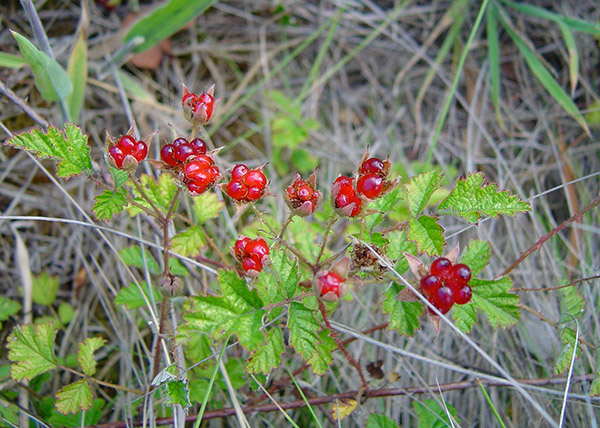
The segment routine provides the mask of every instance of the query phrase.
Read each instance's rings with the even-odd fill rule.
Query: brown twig
[[[584,208],[555,228],[549,233],[540,238],[536,243],[527,250],[501,274],[496,277],[499,278],[507,275],[533,252],[540,249],[543,244],[570,224],[581,219],[583,215],[597,206],[600,202],[600,195]]]
[[[404,388],[393,388],[364,391],[363,395],[364,399],[372,398],[424,394],[428,394],[432,391],[442,392],[464,390],[476,388],[480,385],[491,387],[496,386],[511,386],[506,381],[474,378],[465,381],[419,386],[412,386]],[[262,413],[303,408],[308,405],[315,406],[327,404],[338,400],[353,399],[361,390],[347,392],[312,398],[283,403],[274,403],[257,406],[242,406],[241,408],[244,414],[257,413]],[[515,379],[519,384],[531,386],[561,385],[570,382],[568,378]],[[204,412],[202,420],[206,420],[230,416],[235,414],[235,408],[224,408],[211,411]],[[141,426],[144,421],[121,421],[93,426],[97,428],[124,428],[128,426]],[[596,376],[595,372],[583,376],[570,378],[571,383],[589,382]],[[172,417],[166,417],[155,420],[157,426],[172,424]],[[186,422],[192,422],[196,420],[198,414],[191,414],[186,416]],[[600,398],[590,398],[594,402],[598,402]]]

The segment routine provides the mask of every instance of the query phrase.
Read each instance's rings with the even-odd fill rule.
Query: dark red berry
[[[135,145],[135,146],[131,154],[132,154],[135,159],[139,162],[140,162],[145,159],[148,151],[148,148],[144,141],[138,141]]]
[[[126,155],[127,154],[131,154],[135,147],[136,143],[136,139],[129,135],[125,135],[121,137],[117,143]]]
[[[235,180],[240,179],[245,176],[248,172],[249,170],[247,166],[243,164],[236,164],[232,171],[232,180]]]
[[[240,180],[232,180],[227,187],[227,193],[231,198],[235,200],[240,201],[244,200],[244,199],[248,193],[248,187]]]
[[[208,183],[199,181],[193,181],[187,184],[188,189],[192,194],[199,195],[205,192],[208,188]]]
[[[442,286],[431,296],[431,300],[434,305],[444,314],[448,312],[454,303],[454,296],[453,292],[451,288],[446,286]]]
[[[245,259],[242,263],[242,267],[246,273],[252,270],[255,271],[260,272],[262,269],[262,264],[261,259],[253,255],[251,255]]]
[[[269,248],[265,240],[261,238],[257,238],[247,243],[245,250],[248,255],[256,255],[261,261],[265,256],[269,255]]]
[[[435,294],[442,283],[438,277],[432,274],[430,274],[420,279],[420,283],[422,288],[424,292],[427,296],[431,296]]]
[[[241,260],[247,256],[247,254],[245,250],[246,244],[252,240],[249,237],[245,236],[240,236],[236,241],[234,245],[234,253],[237,258]]]
[[[191,147],[195,150],[195,154],[198,155],[205,155],[207,151],[207,146],[205,142],[201,139],[200,138],[196,138],[189,142],[189,143]]]
[[[171,144],[166,144],[161,150],[161,159],[168,165],[172,166],[176,166],[178,165],[178,161],[174,158],[175,147]]]
[[[470,281],[471,277],[471,270],[467,265],[463,264],[457,264],[452,267],[450,273],[450,281],[458,283],[464,285]]]
[[[362,175],[367,174],[375,174],[381,177],[384,177],[384,163],[381,159],[377,158],[370,158],[365,161],[361,165],[359,173]]]
[[[248,171],[244,178],[245,183],[250,187],[256,187],[263,188],[267,185],[267,180],[264,174],[258,169]]]
[[[182,163],[186,161],[188,157],[195,154],[195,151],[193,147],[188,143],[181,143],[180,145],[176,146],[174,154],[174,158],[179,162]]]
[[[172,144],[174,147],[178,147],[183,144],[187,144],[189,143],[187,139],[180,137],[174,140]]]
[[[108,150],[109,155],[112,157],[117,168],[121,168],[126,155],[119,146],[115,145],[112,145]]]
[[[435,275],[445,280],[449,279],[450,270],[452,266],[452,264],[450,260],[446,258],[441,257],[436,259],[432,264],[430,268],[431,274]]]
[[[460,305],[468,303],[471,299],[472,295],[472,290],[470,286],[469,285],[465,285],[457,291],[454,291],[454,297],[455,303],[456,303]]]
[[[362,175],[358,180],[356,186],[356,191],[364,196],[369,199],[374,199],[378,197],[381,193],[383,189],[383,178],[375,174],[370,174]]]

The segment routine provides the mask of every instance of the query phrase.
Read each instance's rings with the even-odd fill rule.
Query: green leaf
[[[329,330],[325,329],[319,332],[318,334],[320,341],[316,346],[316,350],[313,354],[307,361],[311,366],[312,370],[315,374],[322,375],[327,372],[333,360],[332,354],[331,353],[338,348],[338,347],[335,341],[331,336]]]
[[[42,272],[38,275],[33,277],[32,301],[35,303],[46,306],[50,306],[54,303],[59,285],[59,276],[49,276],[46,272]]]
[[[60,323],[64,326],[71,322],[75,315],[75,311],[74,307],[70,304],[65,302],[60,302],[58,309],[58,315]]]
[[[564,373],[570,367],[573,357],[575,351],[576,339],[576,332],[569,328],[564,328],[560,333],[561,341],[563,345],[560,355],[554,366],[554,371],[555,375],[559,375]],[[577,355],[579,355],[580,351],[579,343],[577,343],[578,346],[577,351]]]
[[[67,427],[78,428],[82,426],[92,426],[97,424],[100,420],[103,414],[103,410],[105,402],[101,399],[97,398],[93,400],[92,407],[86,411],[79,411],[74,414],[64,415],[55,411],[53,407],[53,412],[48,420],[54,427]]]
[[[569,58],[569,73],[571,85],[571,93],[574,94],[577,86],[578,79],[579,57],[576,42],[573,35],[571,31],[567,25],[559,21],[559,26],[561,30]]]
[[[275,251],[270,254],[271,267],[276,275],[280,289],[286,298],[290,298],[293,297],[296,291],[300,278],[297,267],[297,263],[295,258],[288,258],[285,251]],[[271,302],[269,303],[274,303],[272,300],[262,300]]]
[[[134,48],[134,52],[138,53],[146,50],[183,28],[189,22],[201,14],[213,4],[217,0],[197,0],[193,1],[185,0],[171,0],[163,6],[158,8],[149,15],[139,20],[129,31],[125,37],[124,41],[125,43],[136,37],[143,37],[144,42]]]
[[[45,323],[36,325],[28,324],[17,326],[7,339],[8,357],[13,363],[11,367],[11,375],[13,379],[20,381],[24,379],[29,380],[38,375],[45,372],[56,368],[57,364],[53,349],[54,341],[57,331],[53,323]]]
[[[452,317],[455,321],[455,326],[460,330],[465,333],[469,333],[477,321],[477,316],[474,304],[470,302],[462,305],[454,305]]]
[[[309,308],[302,303],[298,302],[291,302],[289,306],[288,321],[288,328],[290,332],[290,343],[303,358],[307,361],[312,358],[315,353],[319,352],[318,345],[321,341],[321,337],[319,333],[323,328],[322,324],[315,316],[315,310]]]
[[[560,289],[562,295],[561,304],[561,311],[563,314],[561,317],[561,322],[567,322],[572,320],[571,316],[575,318],[579,317],[583,312],[585,308],[585,301],[579,294],[575,286],[571,286]]]
[[[92,392],[89,383],[84,378],[78,381],[67,385],[56,393],[57,400],[55,404],[57,411],[64,414],[75,413],[81,410],[88,410],[92,405]]]
[[[77,359],[84,373],[89,376],[94,376],[96,369],[96,362],[94,359],[94,354],[98,349],[102,347],[105,341],[104,339],[97,337],[88,338],[83,342],[79,343],[79,348],[77,356]]]
[[[241,344],[249,350],[254,350],[265,342],[265,334],[260,330],[262,326],[262,318],[265,312],[262,308],[263,304],[256,290],[250,290],[244,279],[238,277],[235,271],[219,270],[218,281],[222,296],[196,296],[192,298],[190,308],[184,316],[186,323],[181,327],[181,331],[200,331],[210,335],[217,340],[224,339],[235,332]]]
[[[129,176],[127,172],[124,170],[118,169],[111,166],[109,166],[110,171],[114,181],[114,186],[116,190],[129,180]]]
[[[484,173],[476,172],[458,180],[455,187],[445,199],[439,204],[438,211],[442,214],[457,214],[472,223],[476,223],[482,216],[494,217],[501,214],[508,215],[514,215],[519,212],[529,211],[531,209],[529,203],[520,200],[518,196],[512,195],[507,191],[498,191],[497,184],[487,184],[483,185],[484,177]]]
[[[169,174],[161,174],[157,182],[155,178],[144,173],[140,178],[142,188],[150,201],[165,215],[168,211],[177,191],[177,187],[173,181]],[[153,210],[149,203],[140,194],[133,184],[129,184],[135,197],[134,199],[137,204],[143,206],[149,210]],[[131,204],[128,208],[129,213],[132,217],[138,214],[143,210]]]
[[[189,398],[189,394],[188,381],[184,379],[178,379],[176,380],[169,380],[166,384],[166,397],[165,404],[171,407],[173,407],[177,405],[181,405],[184,409],[184,410],[188,409],[191,405]]]
[[[376,226],[383,221],[384,214],[390,211],[394,206],[397,202],[403,199],[403,197],[400,193],[400,189],[396,188],[391,191],[382,197],[377,199],[369,204],[369,209],[377,211],[377,213],[367,216],[365,220],[368,229],[371,230]]]
[[[261,372],[268,375],[271,370],[277,368],[281,362],[281,355],[285,350],[283,342],[282,333],[279,328],[275,328],[267,333],[266,343],[264,344],[256,350],[247,362],[246,367],[247,371],[251,373],[257,373]]]
[[[198,196],[192,197],[193,203],[193,208],[195,215],[195,224],[200,225],[213,218],[217,218],[222,211],[225,205],[223,201],[218,200],[217,195],[213,192],[206,192]]]
[[[426,399],[421,402],[414,401],[414,409],[419,418],[418,428],[446,428],[455,426],[450,420],[447,411],[449,412],[452,417],[453,421],[460,422],[456,417],[456,409],[451,405],[447,403],[445,407],[443,407],[436,401],[432,399]]]
[[[66,98],[72,91],[72,84],[67,74],[57,62],[45,53],[39,50],[27,39],[14,31],[11,31],[19,46],[21,53],[32,69],[35,79],[35,83],[42,96],[46,101],[53,102]]]
[[[430,255],[441,255],[445,242],[443,235],[443,229],[438,223],[438,218],[422,215],[417,218],[411,218],[409,221],[409,227],[408,238],[416,243],[420,253],[424,252]]]
[[[91,172],[92,168],[90,153],[90,148],[87,144],[87,136],[83,136],[80,128],[70,123],[66,123],[63,131],[53,126],[49,126],[47,133],[37,129],[33,129],[28,132],[16,135],[5,141],[5,144],[21,149],[27,150],[39,158],[57,158],[59,161],[57,165],[57,176],[67,179],[73,176]]]
[[[367,419],[366,428],[399,428],[399,425],[394,421],[386,416],[382,414],[377,414],[371,413]]]
[[[515,44],[525,60],[530,70],[555,101],[582,126],[585,132],[589,135],[589,129],[585,120],[576,105],[542,62],[530,48],[521,36],[516,31],[513,26],[500,15],[499,17],[501,23]]]
[[[404,287],[394,284],[385,292],[385,299],[382,305],[384,313],[390,314],[389,329],[396,329],[400,334],[412,336],[419,327],[419,318],[423,312],[423,308],[421,302],[408,302],[397,299],[398,294]]]
[[[5,52],[0,52],[0,67],[3,67],[17,69],[23,66],[29,64],[22,56],[10,54]]]
[[[319,159],[312,154],[310,150],[308,150],[301,148],[297,148],[292,151],[290,158],[290,164],[293,165],[296,170],[301,173],[308,173],[312,171],[317,167],[319,163]]]
[[[5,321],[10,317],[18,313],[21,309],[21,304],[18,302],[7,298],[3,296],[0,296],[0,321]]]
[[[170,267],[170,270],[173,275],[184,276],[188,276],[189,272],[187,268],[181,263],[179,259],[172,257],[170,257],[168,263]]]
[[[86,33],[83,31],[78,31],[76,35],[76,40],[72,50],[67,69],[68,76],[73,85],[73,90],[66,99],[70,117],[72,121],[77,122],[83,105],[88,74],[87,63],[87,48]]]
[[[127,204],[126,192],[123,188],[119,188],[115,191],[107,190],[93,199],[96,201],[92,209],[97,220],[106,221],[110,220],[115,215],[119,214]]]
[[[415,243],[408,239],[406,232],[398,230],[386,233],[386,237],[389,241],[389,244],[387,248],[387,255],[390,260],[395,261],[395,270],[400,274],[402,274],[408,270],[409,266],[407,261],[403,254],[406,252],[412,254],[417,254],[417,247]]]
[[[127,309],[133,309],[145,306],[147,306],[147,302],[151,302],[150,292],[146,282],[141,282],[139,287],[132,283],[128,286],[121,289],[115,297],[114,302],[117,304],[125,305]],[[154,287],[152,287],[153,296],[155,302],[161,301],[162,297],[159,291]],[[139,290],[141,286],[142,291]]]
[[[206,246],[203,228],[199,226],[191,226],[191,227],[175,236],[171,240],[171,250],[179,254],[190,257],[195,256],[200,254],[200,249]]]
[[[142,256],[142,249],[138,246],[129,246],[131,247],[126,247],[120,250],[119,254],[125,264],[129,266],[143,269],[146,265],[150,273],[157,274],[161,272],[161,270],[157,262],[147,249],[144,249],[144,252]]]
[[[518,296],[508,292],[512,287],[512,281],[508,276],[497,280],[492,280],[472,279],[469,283],[473,292],[472,302],[477,310],[483,311],[487,316],[492,326],[505,328],[518,322],[519,317]]]
[[[482,271],[487,265],[491,256],[490,246],[488,242],[479,240],[472,240],[469,244],[462,258],[461,263],[466,264],[470,268],[473,277]]]
[[[432,195],[440,186],[443,176],[442,171],[430,171],[414,177],[405,185],[409,209],[412,216],[417,217],[424,210]]]

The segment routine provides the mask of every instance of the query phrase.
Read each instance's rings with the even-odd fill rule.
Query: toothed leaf
[[[383,313],[390,314],[389,329],[396,329],[400,334],[412,336],[419,327],[419,318],[423,312],[423,308],[422,303],[418,301],[412,302],[403,301],[397,299],[399,293],[404,287],[394,284],[385,292],[385,299],[383,303]]]
[[[124,208],[127,205],[126,192],[123,188],[119,188],[115,191],[107,190],[94,198],[96,201],[92,209],[97,219],[106,221],[111,219],[115,215],[119,214]]]
[[[440,171],[431,171],[415,176],[405,185],[409,209],[412,216],[417,217],[423,210],[429,201],[432,195],[440,186],[443,175]]]
[[[57,398],[55,405],[57,411],[63,414],[76,413],[81,410],[88,410],[92,405],[92,392],[87,380],[83,379],[67,385],[57,392],[56,396]]]
[[[29,324],[17,326],[9,336],[7,340],[7,347],[9,350],[8,357],[13,363],[11,366],[11,375],[13,379],[20,381],[24,379],[29,380],[42,373],[56,368],[57,363],[53,348],[55,338],[57,331],[53,322],[35,325]]]
[[[84,373],[89,376],[94,376],[96,369],[96,362],[94,359],[94,354],[98,349],[102,347],[105,341],[104,339],[97,337],[88,338],[83,342],[79,343],[79,350],[77,356],[78,361]]]
[[[438,219],[424,215],[417,218],[411,218],[409,222],[409,229],[408,238],[416,243],[420,253],[424,252],[430,255],[438,256],[442,254],[443,248],[445,244],[445,240],[443,236],[443,229],[438,223]]]
[[[257,349],[255,353],[251,356],[246,365],[247,370],[252,373],[257,373],[261,372],[266,375],[273,369],[277,368],[281,362],[281,355],[285,349],[283,342],[282,334],[280,328],[275,328],[268,332],[266,343]]]

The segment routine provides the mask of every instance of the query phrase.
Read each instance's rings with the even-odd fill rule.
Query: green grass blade
[[[501,418],[491,399],[487,393],[484,387],[480,381],[478,381],[478,384],[483,394],[495,417],[501,428],[506,428],[506,427]]]
[[[559,22],[559,26],[561,30],[565,43],[569,57],[569,72],[571,87],[571,95],[573,95],[577,85],[578,81],[578,77],[579,59],[577,47],[574,37],[572,32],[568,26],[562,22]]]
[[[499,43],[499,39],[496,16],[497,12],[495,5],[493,4],[487,9],[486,24],[486,35],[488,43],[488,57],[490,70],[491,90],[491,96],[494,108],[496,118],[501,127],[504,127],[502,117],[500,113],[500,66]]]
[[[448,113],[461,76],[463,67],[471,45],[478,31],[486,11],[489,0],[484,0],[477,15],[475,22],[467,40],[459,61],[453,81],[449,92],[443,107],[436,131],[433,137],[429,151],[426,158],[426,163],[429,164],[438,141]]]
[[[88,72],[87,65],[87,44],[86,37],[84,32],[80,32],[74,45],[68,64],[67,73],[73,85],[73,90],[66,100],[70,117],[73,122],[77,123],[83,105]]]
[[[0,52],[0,67],[3,67],[17,69],[23,66],[29,64],[22,56],[10,54],[4,52]]]
[[[314,420],[320,428],[323,428],[318,418],[303,391],[299,384],[297,382],[294,375],[293,374],[286,365],[285,367],[288,374],[294,383],[294,384],[302,398],[306,404],[308,409],[312,416]]]
[[[213,4],[217,0],[171,0],[165,5],[157,9],[148,16],[144,17],[132,27],[125,37],[125,43],[138,36],[144,37],[144,42],[134,48],[134,52],[141,52],[155,45],[164,39],[170,36],[182,28],[189,22],[201,14]]]
[[[579,111],[577,107],[566,92],[554,78],[550,72],[536,55],[529,47],[523,38],[519,35],[510,22],[506,20],[502,14],[499,14],[500,22],[516,45],[519,51],[523,56],[530,70],[555,101],[570,115],[577,121],[589,136],[589,128],[583,116]]]
[[[206,392],[206,394],[204,398],[197,416],[196,420],[194,424],[194,428],[199,428],[202,418],[204,412],[207,405],[208,400],[210,397],[211,393],[219,368],[221,362],[225,351],[227,347],[228,340],[224,340],[221,350],[215,362],[215,367],[210,379]]]
[[[506,5],[518,11],[535,17],[549,20],[558,23],[562,23],[566,25],[571,29],[575,31],[591,34],[597,37],[600,37],[600,22],[593,22],[576,18],[566,17],[536,6],[530,5],[525,2],[519,3],[509,0],[500,0]]]

